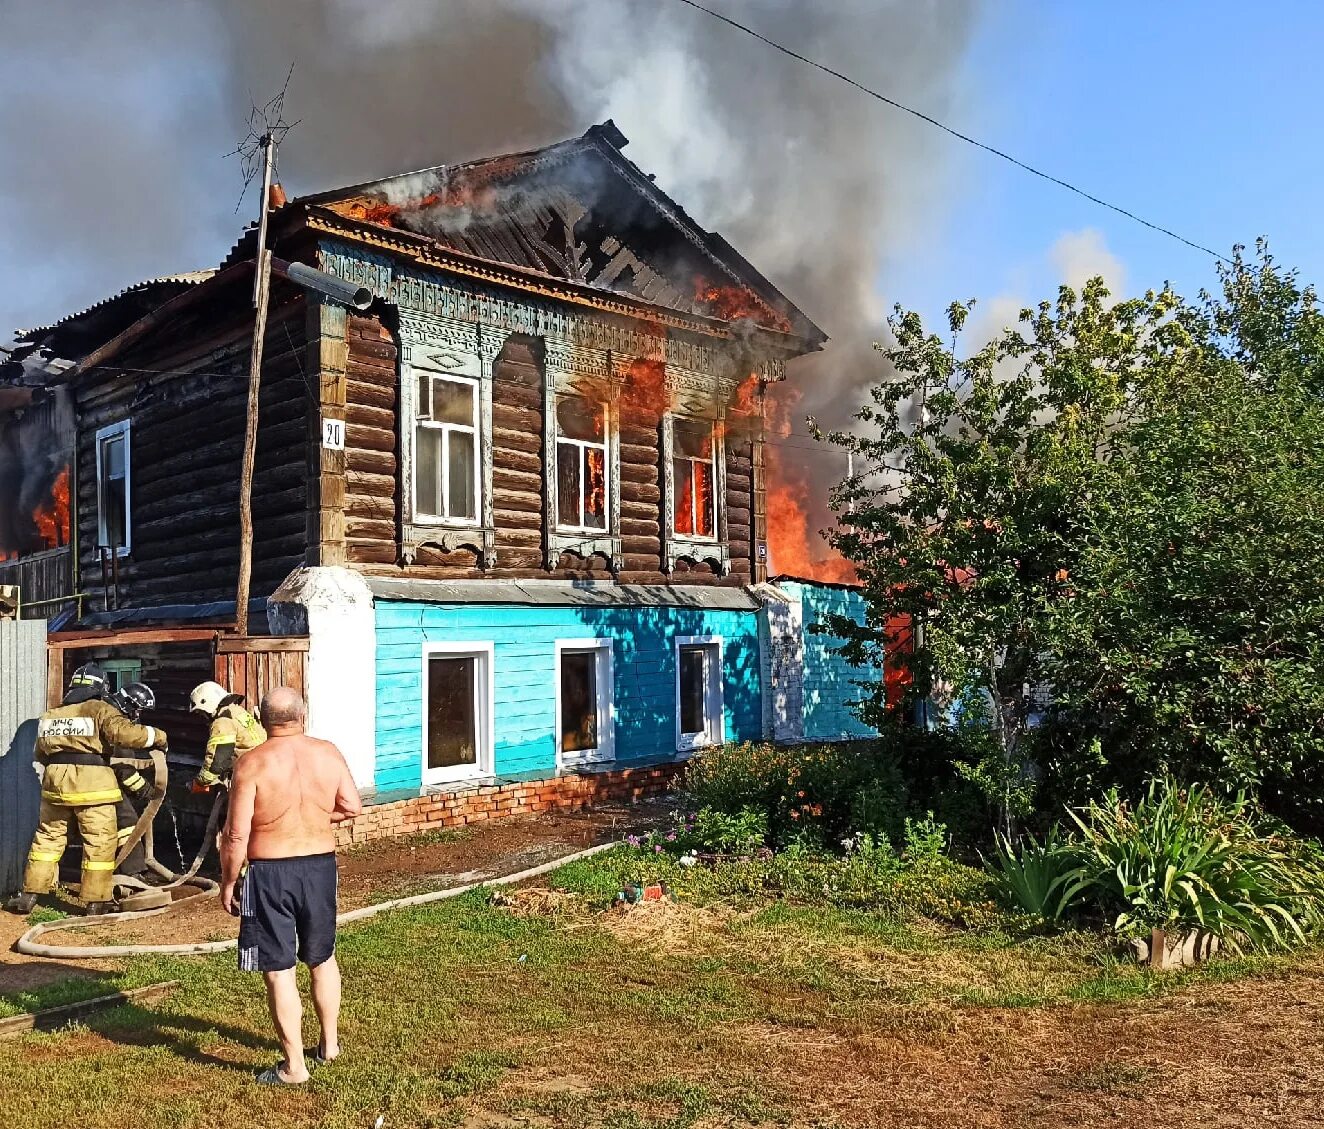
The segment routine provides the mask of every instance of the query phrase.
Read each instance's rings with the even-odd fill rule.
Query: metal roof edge
[[[622,585],[608,582],[539,580],[418,580],[368,576],[364,578],[374,597],[382,600],[413,601],[437,604],[544,606],[623,608],[648,607],[685,607],[712,610],[755,611],[762,605],[760,599],[745,587],[737,587],[632,584]]]

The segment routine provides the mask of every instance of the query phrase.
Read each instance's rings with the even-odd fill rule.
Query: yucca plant
[[[1167,779],[1155,779],[1133,810],[1113,792],[1079,813],[1069,813],[1080,833],[1076,872],[1063,886],[1063,896],[1097,899],[1104,909],[1115,912],[1114,926],[1122,936],[1142,936],[1155,928],[1174,931],[1202,928],[1216,935],[1231,950],[1284,946],[1300,941],[1324,920],[1324,877],[1318,864],[1300,844],[1258,833],[1253,808],[1243,794],[1225,798],[1200,785],[1183,788]]]
[[[1060,921],[1079,899],[1082,888],[1078,880],[1080,861],[1073,843],[1055,825],[1042,840],[1026,834],[1017,844],[1002,834],[996,835],[993,860],[984,860],[1005,900],[1028,913],[1050,922]]]

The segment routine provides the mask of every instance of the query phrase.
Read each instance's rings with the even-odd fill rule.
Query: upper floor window
[[[714,426],[710,421],[677,419],[673,423],[673,480],[674,484],[673,531],[681,537],[715,538],[717,528]]]
[[[475,381],[421,371],[418,375],[414,461],[415,469],[415,517],[474,523],[478,517],[479,494],[478,387]]]
[[[606,405],[574,396],[559,398],[556,407],[557,433],[557,524],[560,529],[603,531],[608,528],[608,459]]]
[[[130,421],[125,420],[99,429],[96,434],[96,473],[98,522],[97,535],[99,545],[111,547],[120,553],[128,553],[130,546],[131,527],[130,456]]]

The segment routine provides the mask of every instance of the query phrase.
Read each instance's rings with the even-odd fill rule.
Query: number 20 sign
[[[345,424],[343,420],[329,419],[322,419],[322,448],[333,450],[343,450],[345,446]]]

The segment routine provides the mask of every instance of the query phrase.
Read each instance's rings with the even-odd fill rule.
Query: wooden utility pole
[[[270,131],[261,138],[263,168],[253,298],[256,310],[251,352],[244,449],[241,471],[239,508],[240,518],[240,545],[238,578],[236,592],[236,633],[242,637],[248,635],[248,610],[252,563],[252,489],[258,428],[261,375],[268,305],[271,264],[271,254],[266,244],[275,141]]]

